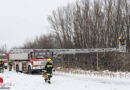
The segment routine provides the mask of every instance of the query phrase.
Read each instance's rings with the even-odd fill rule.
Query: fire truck
[[[5,69],[7,69],[8,65],[8,59],[6,55],[7,54],[0,54],[0,60],[1,58],[4,63]]]
[[[10,59],[13,63],[17,72],[21,71],[22,72],[33,73],[31,72],[36,71],[40,70],[41,71],[44,67],[46,63],[48,58],[52,58],[53,60],[53,57],[58,55],[59,54],[72,54],[74,55],[80,53],[87,53],[102,52],[126,52],[126,46],[123,47],[125,48],[96,48],[80,49],[33,49],[35,50],[31,49],[14,49],[10,50],[10,52],[8,56],[9,56],[9,61]]]
[[[9,60],[13,62],[12,63],[16,72],[21,72],[30,73],[30,74],[36,71],[42,71],[42,70],[44,67],[46,63],[48,58],[50,58],[50,52],[49,54],[48,50],[39,50],[27,49],[23,49],[17,50],[18,49],[14,50],[13,50],[9,52]]]

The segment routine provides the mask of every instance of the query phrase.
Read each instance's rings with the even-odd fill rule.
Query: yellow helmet
[[[10,59],[9,62],[12,62]]]
[[[48,62],[51,62],[51,59],[49,57]]]
[[[0,59],[1,62],[3,60],[1,59]]]
[[[118,37],[119,41],[121,38],[122,37]]]

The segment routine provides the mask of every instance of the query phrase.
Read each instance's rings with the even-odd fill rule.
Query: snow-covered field
[[[44,78],[40,75],[30,75],[21,73],[17,73],[14,71],[10,72],[8,71],[3,72],[5,73],[0,73],[0,77],[3,77],[4,81],[4,83],[11,87],[11,89],[9,90],[130,90],[130,78],[116,78],[104,77],[100,77],[84,75],[75,75],[66,73],[58,72],[54,72],[54,75],[52,79],[51,78],[52,83],[50,84],[48,84],[44,82]],[[2,90],[1,88],[0,90]]]

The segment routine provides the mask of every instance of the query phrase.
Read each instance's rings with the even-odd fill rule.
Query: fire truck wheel
[[[5,69],[7,69],[7,66],[5,66]]]
[[[31,74],[32,74],[31,66],[28,66],[28,73]]]
[[[20,66],[16,65],[16,72],[19,72],[19,67]]]

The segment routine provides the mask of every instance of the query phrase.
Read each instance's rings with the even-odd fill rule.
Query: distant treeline
[[[55,60],[56,65],[54,66],[61,66],[65,68],[80,68],[88,70],[108,70],[115,71],[119,70],[124,71],[130,71],[130,60],[129,56],[130,42],[130,16],[128,13],[128,0],[92,0],[94,1],[88,0],[80,0],[82,1],[78,1],[73,4],[69,4],[65,7],[59,7],[56,11],[55,9],[49,17],[48,15],[48,20],[49,20],[52,33],[35,38],[35,40],[31,40],[26,42],[22,47],[23,48],[36,48],[40,49],[51,48],[75,48],[73,49],[80,48],[118,48],[118,37],[120,36],[126,39],[127,43],[127,53],[117,53],[113,52],[95,53],[84,54],[68,55],[61,55],[61,60],[57,59],[58,60]]]

